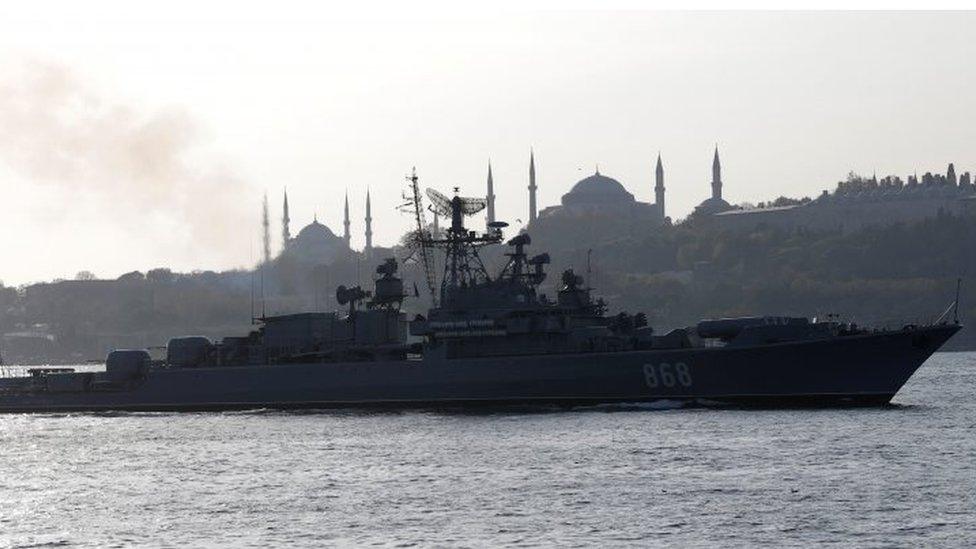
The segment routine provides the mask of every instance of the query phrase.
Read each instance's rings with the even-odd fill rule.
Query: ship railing
[[[956,321],[950,318],[950,313],[954,313],[955,303],[951,303],[941,315],[932,313],[900,316],[881,318],[876,317],[865,319],[858,318],[854,316],[844,316],[836,314],[818,314],[813,317],[814,322],[833,322],[842,325],[856,325],[861,328],[871,331],[899,331],[908,327],[929,327]]]
[[[920,315],[913,317],[907,317],[899,319],[889,319],[873,322],[866,322],[862,325],[858,323],[859,327],[873,331],[891,332],[922,327],[930,327],[948,323],[943,315],[941,318],[934,315]]]
[[[954,299],[950,301],[942,313],[937,316],[933,313],[922,315],[917,315],[910,320],[904,319],[885,319],[881,321],[872,323],[866,323],[865,328],[883,331],[896,331],[908,328],[925,327],[931,327],[949,324],[950,323],[959,325],[959,296],[961,285],[961,279],[958,279]],[[854,323],[853,319],[846,321],[850,324]]]

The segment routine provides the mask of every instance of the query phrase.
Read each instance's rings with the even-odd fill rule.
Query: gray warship
[[[555,297],[540,293],[550,256],[527,254],[531,236],[524,232],[504,241],[502,222],[491,223],[483,234],[465,228],[464,219],[484,207],[483,200],[447,196],[428,189],[433,208],[451,218],[451,226],[439,235],[426,230],[417,176],[411,179],[411,201],[417,223],[413,251],[427,278],[434,302],[428,313],[409,320],[401,308],[407,295],[394,258],[377,267],[374,290],[339,287],[336,300],[348,310],[262,317],[259,328],[242,337],[226,337],[217,343],[199,336],[169,340],[165,362],[153,362],[146,350],[115,350],[107,357],[104,371],[81,372],[66,368],[34,368],[21,377],[0,378],[0,412],[99,411],[182,411],[268,408],[405,407],[461,407],[517,405],[581,405],[667,401],[681,404],[753,406],[874,406],[887,404],[923,363],[961,328],[958,319],[892,329],[872,329],[832,320],[769,316],[704,320],[690,327],[657,334],[641,314],[608,315],[606,302],[594,298],[586,280],[572,270],[562,272]],[[489,274],[478,252],[483,246],[507,245],[507,262],[499,274]],[[442,252],[445,266],[437,285],[432,255]]]

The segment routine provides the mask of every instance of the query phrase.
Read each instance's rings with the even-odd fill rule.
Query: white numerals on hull
[[[669,388],[678,386],[685,387],[690,387],[693,382],[688,366],[682,362],[678,362],[673,364],[668,363],[650,364],[645,364],[643,367],[645,382],[648,387],[654,389],[654,388],[665,387]]]

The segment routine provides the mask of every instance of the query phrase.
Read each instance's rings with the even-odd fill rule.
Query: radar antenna
[[[429,241],[429,245],[444,249],[445,253],[445,266],[441,284],[440,303],[450,302],[457,289],[474,287],[491,281],[482,261],[478,255],[477,249],[482,246],[501,242],[501,228],[492,229],[488,233],[480,235],[473,231],[468,231],[464,225],[464,217],[472,215],[484,209],[488,202],[483,198],[466,198],[457,195],[458,189],[454,188],[455,196],[451,198],[433,189],[427,189],[427,194],[432,203],[432,210],[436,213],[451,217],[451,226],[444,233]]]
[[[349,288],[341,284],[336,291],[336,300],[339,305],[344,305],[349,304],[349,316],[352,317],[359,302],[367,297],[370,297],[371,293],[363,290],[360,286],[356,286]]]
[[[432,188],[426,188],[426,194],[432,203],[431,208],[435,213],[446,217],[450,217],[452,213],[451,204],[451,199],[442,193]]]
[[[432,203],[432,208],[435,213],[450,217],[452,221],[451,227],[451,231],[458,232],[465,231],[463,224],[463,217],[472,215],[486,208],[487,206],[487,200],[479,197],[461,197],[457,195],[458,190],[455,186],[455,195],[452,199],[432,188],[428,188],[426,192]]]

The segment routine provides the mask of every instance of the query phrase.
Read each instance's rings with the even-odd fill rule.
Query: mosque
[[[348,193],[345,198],[344,209],[343,232],[342,236],[337,235],[327,226],[314,217],[312,222],[304,227],[292,238],[290,231],[290,220],[287,189],[283,198],[282,233],[282,247],[281,256],[307,263],[326,264],[352,252],[350,245],[350,219]],[[367,190],[365,208],[365,247],[362,253],[371,254],[373,250],[372,237],[372,223],[370,194]]]
[[[653,190],[655,201],[651,203],[641,202],[618,180],[601,173],[598,167],[593,174],[575,183],[568,193],[562,195],[560,204],[537,211],[537,191],[534,153],[530,153],[529,171],[529,226],[540,219],[609,217],[660,225],[671,225],[671,218],[667,216],[665,196],[665,173],[660,153],[657,158],[655,170],[655,183]],[[717,146],[714,152],[712,168],[711,196],[696,207],[695,212],[705,215],[712,215],[736,209],[722,197],[721,165]],[[487,222],[495,221],[493,182],[489,165],[487,201]]]
[[[663,176],[663,169],[660,158],[658,158],[657,171],[657,183],[655,187],[655,203],[639,202],[618,180],[600,173],[598,167],[595,173],[575,183],[569,192],[562,196],[561,204],[543,209],[539,214],[543,218],[554,216],[568,216],[572,217],[589,216],[611,216],[629,218],[643,218],[659,224],[665,224],[665,210]]]
[[[713,159],[712,167],[711,196],[696,207],[694,213],[698,215],[714,215],[737,209],[722,198],[722,190],[721,167],[717,145],[716,146]]]
[[[563,195],[560,204],[544,208],[540,212],[537,208],[537,190],[534,151],[530,154],[529,175],[529,226],[541,219],[608,216],[647,220],[659,224],[671,223],[665,212],[664,168],[659,154],[655,172],[654,203],[639,202],[624,186],[620,181],[601,173],[597,167],[595,173],[575,183],[569,192]],[[487,223],[495,222],[495,198],[490,164],[489,167],[487,197]]]

